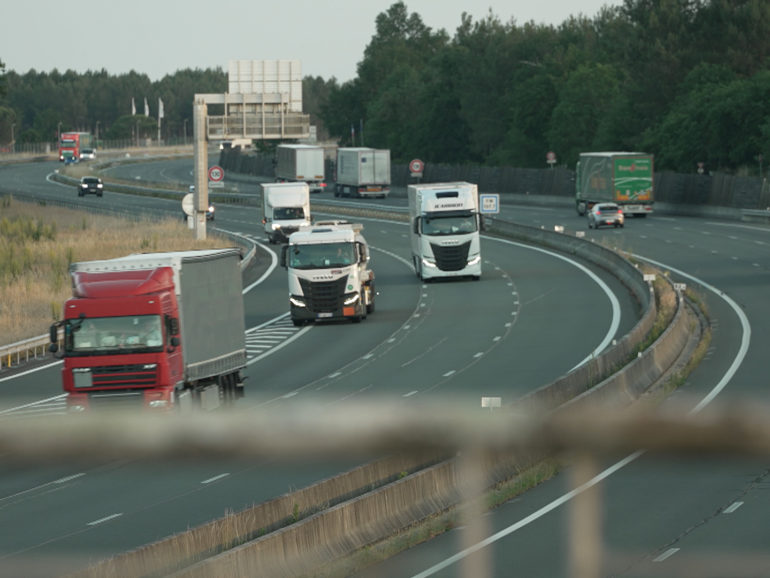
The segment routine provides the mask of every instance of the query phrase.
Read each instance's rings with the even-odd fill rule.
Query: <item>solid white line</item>
[[[13,412],[31,407],[42,404],[47,402],[60,400],[66,398],[66,394],[62,394],[60,395],[33,402],[20,406],[15,407],[0,411],[0,415]],[[25,373],[17,374],[11,377],[18,377],[37,370],[37,369]],[[45,367],[49,367],[52,365],[48,365]]]
[[[4,378],[0,378],[0,383],[13,379],[34,373],[41,370],[50,368],[55,365],[63,363],[60,359],[51,363],[18,373],[12,375]],[[13,410],[7,410],[5,411],[0,413],[0,414],[5,413]],[[40,403],[38,402],[32,402],[35,403]]]
[[[654,559],[653,558],[653,562],[662,562],[664,561],[675,554],[681,549],[677,548],[670,548],[660,555]]]
[[[478,543],[444,560],[422,572],[413,576],[413,578],[426,578],[514,532],[522,528],[567,502],[579,494],[599,483],[612,474],[641,456],[643,452],[635,452],[604,471],[591,480],[567,493],[539,509],[523,519]]]
[[[484,540],[448,558],[420,573],[413,576],[413,578],[426,578],[506,536],[518,530],[567,502],[576,496],[618,471],[644,454],[641,450],[628,456],[605,470],[588,482],[563,495],[530,515]],[[724,388],[740,366],[747,353],[750,342],[751,330],[747,317],[736,303],[722,292],[704,281],[669,266],[634,254],[635,257],[646,260],[665,270],[669,270],[692,280],[725,300],[742,322],[743,333],[741,346],[737,355],[730,367],[718,384],[708,394],[690,413],[696,413],[700,411],[713,401]],[[658,557],[667,557],[679,550],[673,549]]]
[[[88,526],[95,526],[105,522],[122,516],[124,514],[122,513],[118,513],[87,523]]]
[[[200,482],[202,483],[200,484],[208,484],[219,480],[229,476],[231,474],[229,473],[224,473]]]
[[[76,479],[86,475],[85,473],[80,473],[62,478],[54,481],[53,484],[60,484],[65,483],[74,479]]]

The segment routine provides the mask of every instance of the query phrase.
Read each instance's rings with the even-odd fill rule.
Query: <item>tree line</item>
[[[756,174],[762,170],[763,151],[770,150],[770,4],[765,0],[625,0],[616,7],[605,6],[595,16],[574,15],[557,26],[502,21],[491,12],[478,22],[463,13],[455,31],[432,30],[400,0],[376,17],[376,31],[358,62],[356,78],[346,82],[309,76],[303,79],[303,104],[320,133],[343,144],[389,148],[395,162],[418,157],[427,162],[495,166],[544,167],[548,151],[554,153],[559,165],[573,166],[581,150],[633,150],[654,153],[657,169],[692,173],[698,170]],[[116,76],[103,72],[30,72],[20,75],[10,71],[0,76],[0,143],[9,142],[9,123],[15,124],[17,142],[50,139],[60,129],[94,131],[98,122],[103,138],[127,138],[138,125],[129,108],[133,96],[140,116],[147,98],[153,111],[159,98],[164,102],[164,136],[177,137],[191,131],[193,94],[227,91],[227,75],[221,68],[177,71],[156,82],[137,72]],[[144,130],[152,137],[157,130],[155,120],[150,117]]]

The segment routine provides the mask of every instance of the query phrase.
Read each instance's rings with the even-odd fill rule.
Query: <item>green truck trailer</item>
[[[640,217],[644,217],[653,212],[654,194],[654,160],[651,154],[632,152],[595,152],[591,153],[581,153],[576,168],[576,209],[578,214],[582,216],[596,203],[605,202],[614,202],[621,206],[624,213]]]

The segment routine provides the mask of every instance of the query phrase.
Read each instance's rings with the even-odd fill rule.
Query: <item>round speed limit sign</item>
[[[212,166],[208,172],[209,180],[215,182],[219,182],[223,180],[224,176],[224,171],[221,167],[217,166]]]
[[[413,159],[409,164],[409,169],[412,174],[422,174],[424,167],[424,163],[418,159]]]

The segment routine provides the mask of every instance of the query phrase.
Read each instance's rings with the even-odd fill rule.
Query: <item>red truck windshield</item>
[[[138,349],[158,348],[163,346],[163,336],[161,318],[157,315],[144,315],[140,316],[110,317],[90,317],[82,319],[68,320],[65,324],[65,352],[69,354],[124,351],[134,351]]]

